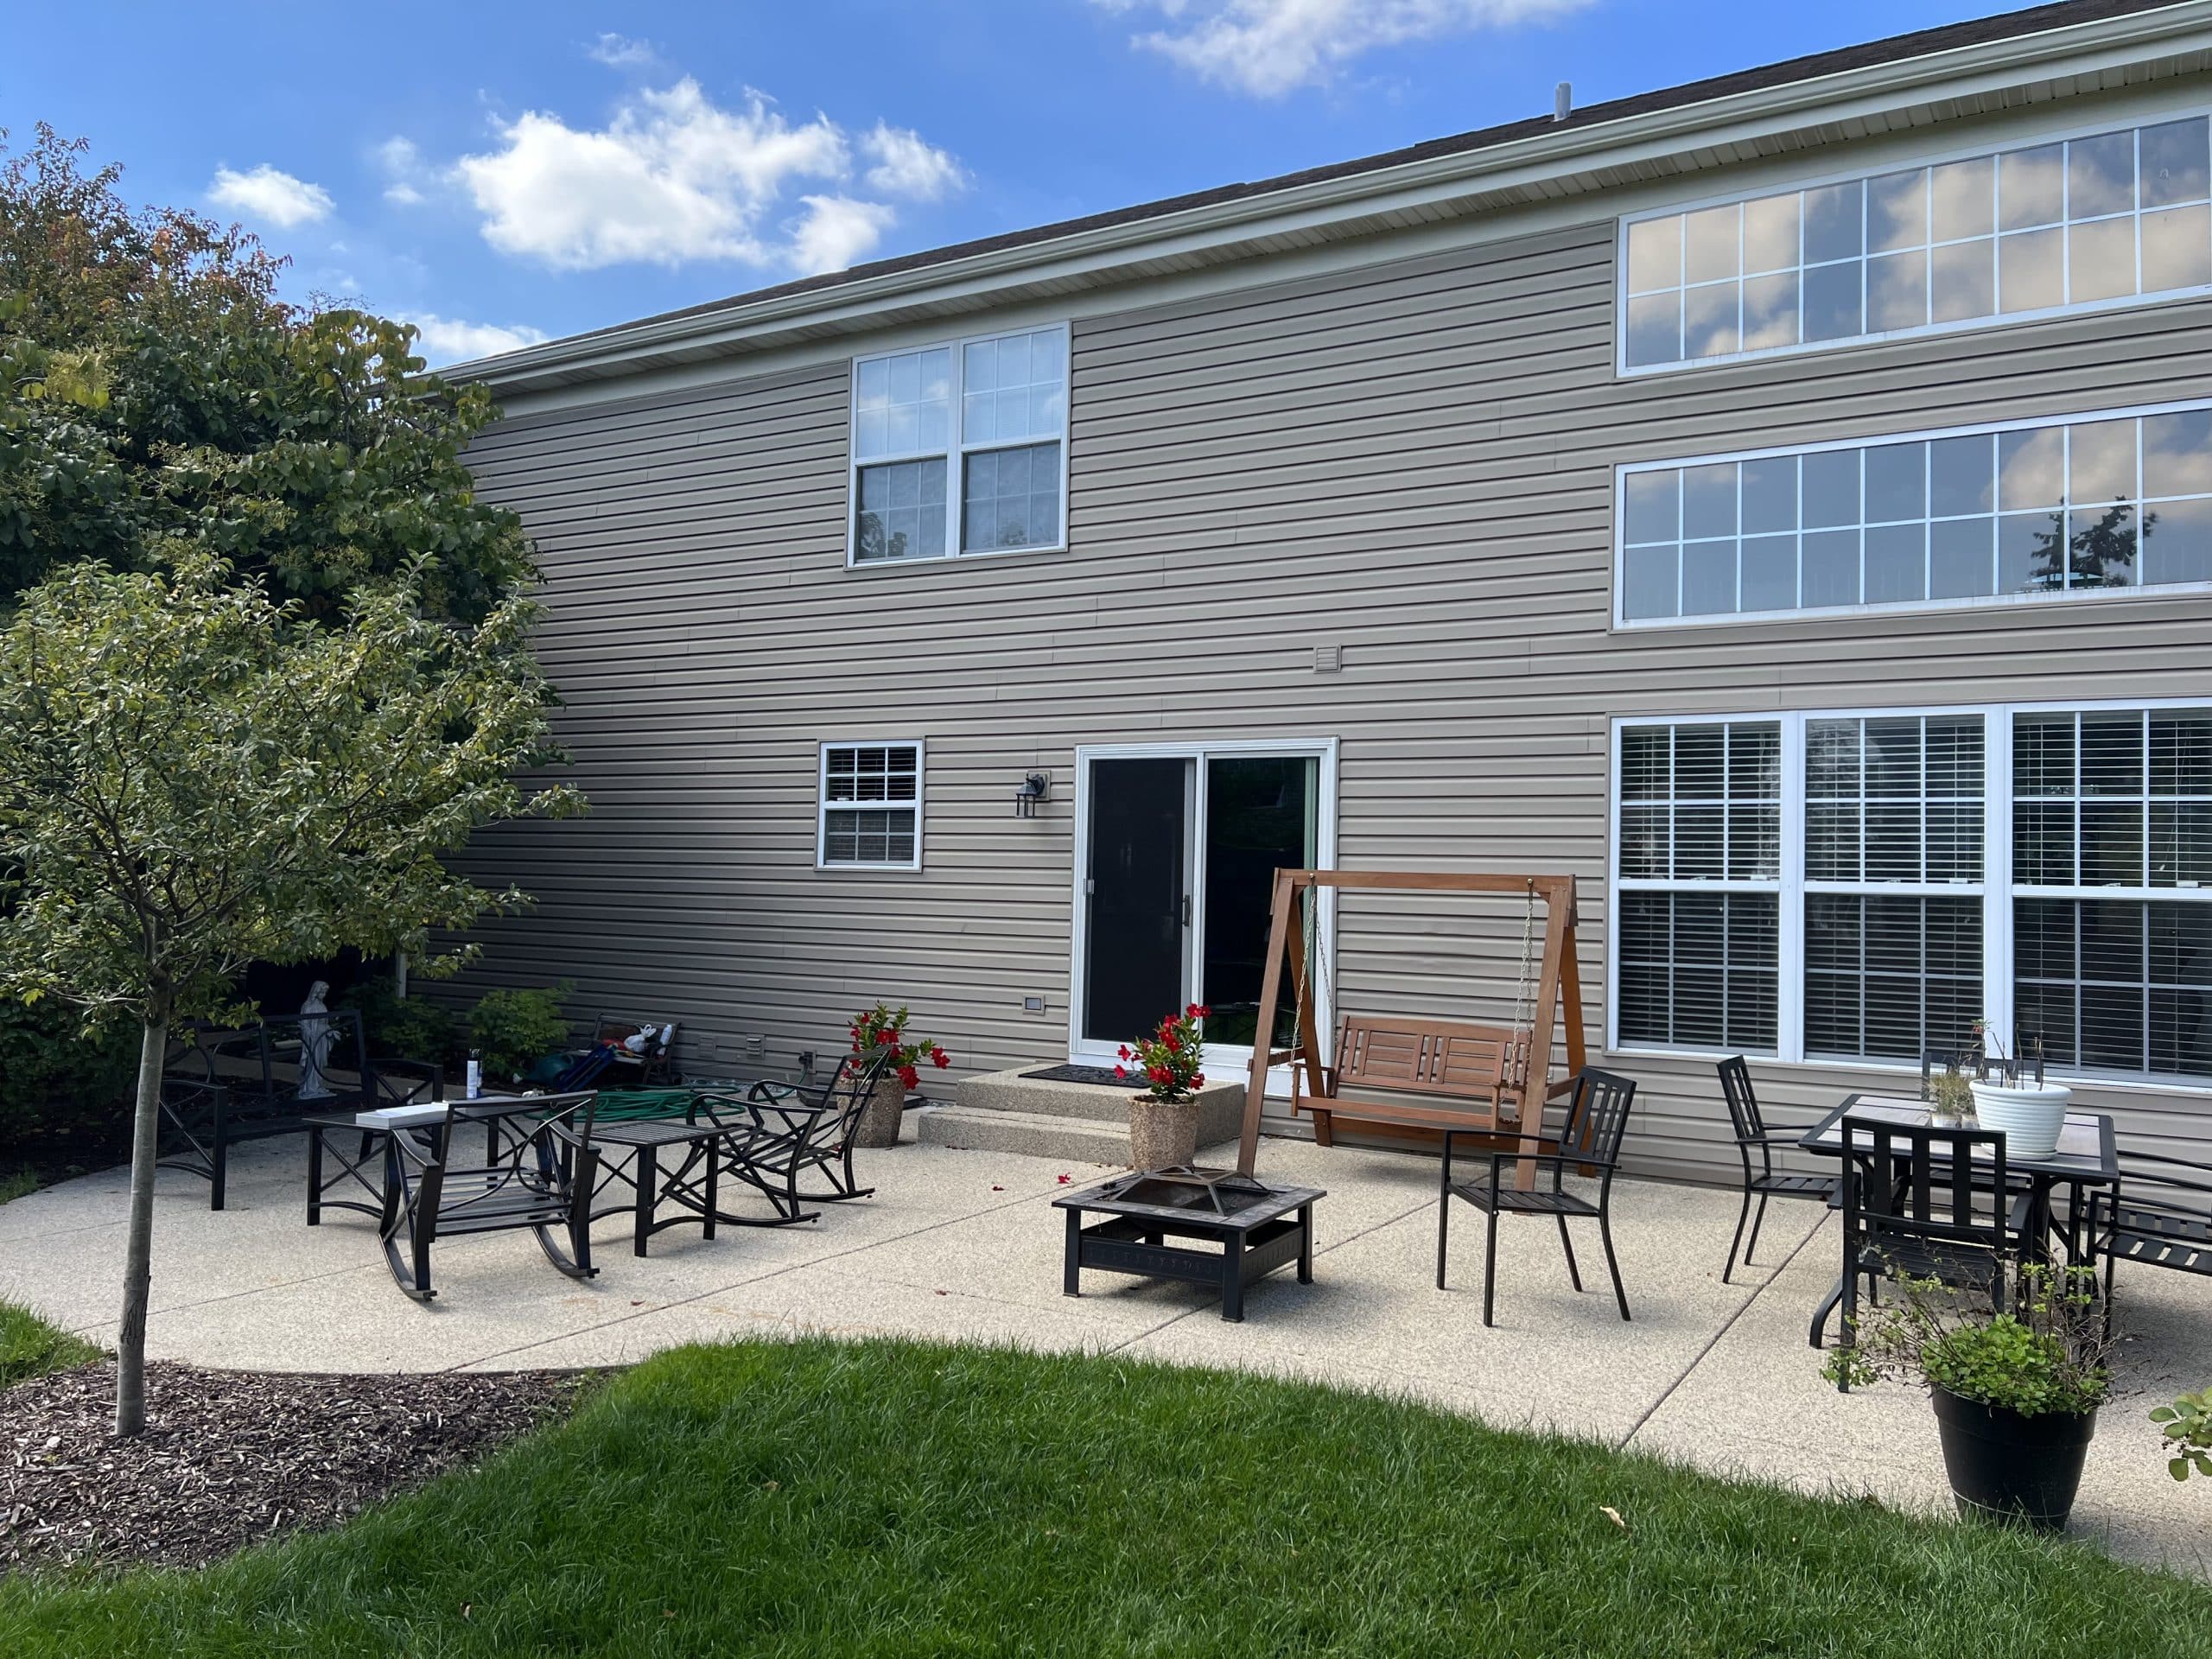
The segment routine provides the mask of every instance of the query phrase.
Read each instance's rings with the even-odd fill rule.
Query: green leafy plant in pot
[[[888,1147],[899,1141],[906,1096],[919,1085],[919,1066],[925,1061],[941,1069],[951,1065],[950,1054],[932,1039],[910,1038],[906,1032],[911,1012],[903,1005],[894,1009],[881,1001],[855,1017],[849,1027],[854,1060],[863,1065],[880,1058],[884,1062],[868,1102],[863,1108],[854,1131],[855,1145],[864,1147]]]
[[[1929,1389],[1949,1480],[1961,1515],[2013,1520],[2044,1531],[2063,1529],[2074,1502],[2099,1408],[2110,1393],[2109,1340],[2094,1303],[2093,1271],[2031,1265],[2022,1269],[2012,1310],[1996,1313],[1935,1279],[1898,1274],[1897,1302],[1861,1313],[1847,1344],[1830,1353],[1824,1370],[1830,1380],[1849,1386],[1888,1379],[1921,1382]]]
[[[1182,1014],[1164,1018],[1153,1033],[1119,1048],[1116,1076],[1125,1080],[1141,1079],[1146,1088],[1133,1097],[1130,1117],[1132,1165],[1141,1172],[1189,1167],[1195,1159],[1198,1120],[1198,1091],[1205,1087],[1204,1046],[1200,1023],[1211,1014],[1207,1007],[1193,1001]]]

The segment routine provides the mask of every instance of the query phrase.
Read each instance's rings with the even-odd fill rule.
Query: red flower
[[[1122,1045],[1117,1051],[1117,1058],[1125,1061],[1130,1058],[1130,1051],[1127,1045]]]
[[[934,1065],[940,1068],[949,1067],[951,1063],[949,1053],[940,1047],[933,1050],[931,1058]]]
[[[879,1040],[887,1046],[895,1046],[899,1044],[900,1033],[895,1028],[890,1028],[881,1033]]]
[[[1128,1074],[1124,1067],[1117,1064],[1114,1069],[1116,1079],[1125,1079]]]
[[[1162,1039],[1166,1047],[1170,1053],[1179,1052],[1180,1042],[1173,1032],[1170,1031],[1164,1033]]]
[[[1194,1017],[1203,1020],[1210,1017],[1211,1014],[1210,1007],[1204,1005],[1198,1005],[1194,1011]]]
[[[1156,1084],[1168,1084],[1172,1079],[1172,1074],[1167,1067],[1164,1065],[1152,1068],[1147,1074],[1151,1081]]]
[[[1186,1017],[1193,1019],[1201,1017],[1203,1011],[1199,1004],[1192,1002],[1186,1007]]]
[[[898,1071],[898,1075],[905,1087],[910,1090],[918,1086],[919,1076],[918,1070],[911,1065],[901,1065]]]
[[[1203,1087],[1206,1082],[1204,1073],[1194,1074],[1192,1083],[1194,1087]]]

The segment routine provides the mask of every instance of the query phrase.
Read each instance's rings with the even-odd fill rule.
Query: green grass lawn
[[[0,1300],[0,1389],[47,1373],[93,1362],[102,1357],[101,1349],[51,1325],[19,1305]]]
[[[895,1344],[808,1342],[686,1349],[664,1355],[592,1394],[574,1417],[519,1444],[479,1471],[444,1479],[326,1535],[292,1540],[198,1573],[48,1576],[0,1584],[0,1653],[110,1655],[1586,1655],[2193,1656],[2212,1653],[2212,1590],[2113,1564],[2091,1548],[1738,1486],[1576,1442],[1499,1433],[1431,1409],[1299,1384],[1128,1363]]]

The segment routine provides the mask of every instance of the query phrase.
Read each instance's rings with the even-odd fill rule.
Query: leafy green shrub
[[[341,999],[341,1005],[359,1010],[370,1056],[377,1058],[398,1058],[446,1064],[457,1046],[456,1020],[449,1008],[419,996],[400,998],[391,977],[379,976],[355,984]]]
[[[2149,1414],[2152,1421],[2162,1424],[2168,1451],[2175,1454],[2169,1459],[2169,1471],[2176,1480],[2186,1480],[2192,1472],[2212,1477],[2212,1387],[2196,1393],[2179,1396],[2171,1406],[2157,1407]]]
[[[469,1015],[470,1039],[486,1076],[512,1079],[524,1075],[542,1058],[569,1046],[569,1027],[563,1005],[575,988],[564,981],[552,987],[494,990],[485,995]]]
[[[44,1133],[65,1133],[89,1120],[111,1118],[119,1125],[128,1114],[124,1104],[135,1075],[139,1038],[129,1024],[110,1024],[89,1038],[84,1033],[82,1013],[54,1001],[30,1004],[0,999],[0,1154],[22,1154],[21,1141]]]

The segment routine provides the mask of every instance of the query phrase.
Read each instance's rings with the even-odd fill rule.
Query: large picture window
[[[1960,1048],[1980,1018],[2007,1037],[2039,1043],[2050,1065],[2085,1073],[2212,1082],[2212,707],[2033,707],[1621,722],[1616,748],[1612,1041],[1618,1046],[1757,1052],[1789,1058],[1916,1064],[1924,1050]]]
[[[2212,288],[2212,150],[2203,115],[2117,130],[1630,220],[1623,228],[1619,365],[1628,372],[1688,366],[1762,353],[2033,316]]]
[[[1715,458],[1626,466],[1620,470],[1617,619],[1626,626],[1781,613],[1992,601],[2012,596],[2076,597],[2089,592],[2212,583],[2212,404],[2191,404]]]
[[[853,378],[851,563],[855,565],[986,553],[1056,548],[1064,544],[1065,440],[1067,410],[1067,330],[1055,326],[855,359]]]

